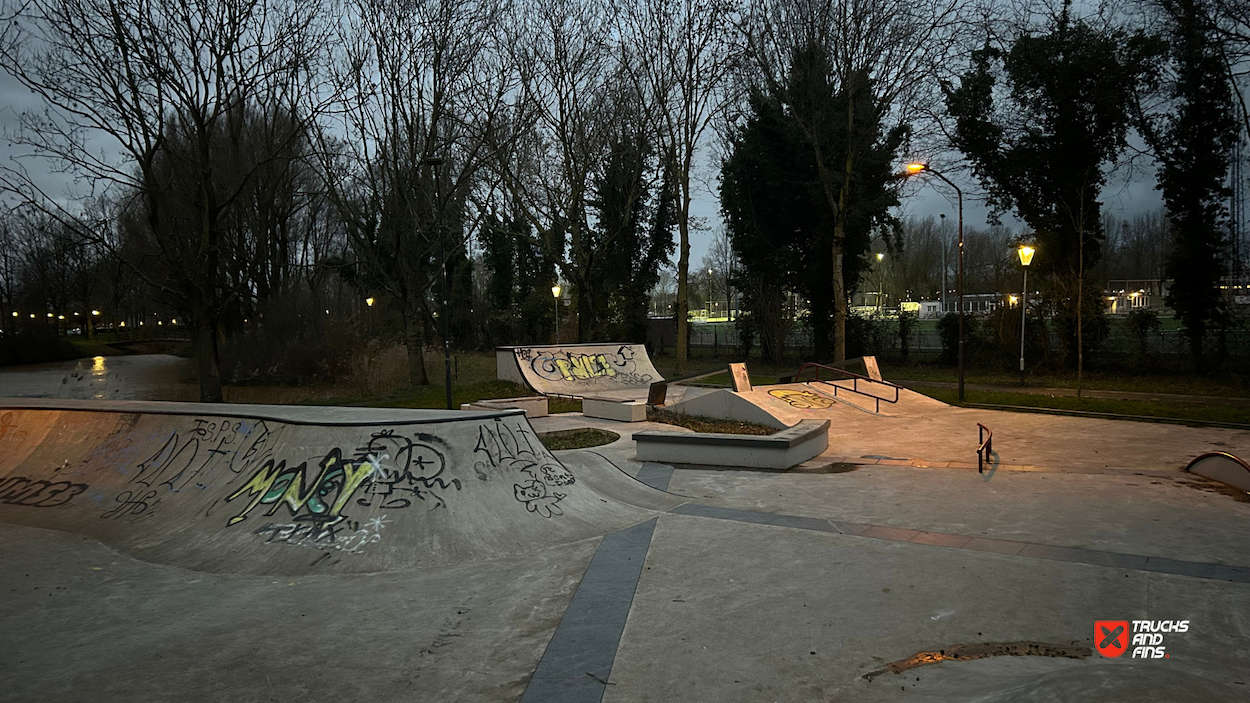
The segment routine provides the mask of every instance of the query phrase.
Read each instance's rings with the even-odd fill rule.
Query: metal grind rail
[[[836,398],[839,390],[852,392],[873,399],[875,404],[874,412],[879,412],[881,400],[890,403],[897,403],[899,399],[899,391],[901,387],[892,383],[867,377],[847,370],[813,362],[807,362],[802,365],[792,378],[794,383],[800,383],[803,373],[809,369],[815,369],[815,382],[820,382],[833,388],[833,393]],[[893,398],[878,396],[859,389],[860,381],[867,383],[881,385],[893,391]],[[826,382],[821,379],[821,370],[827,370],[841,375],[845,378],[830,380],[832,381],[850,379],[853,385],[849,388],[843,387],[831,382]]]
[[[990,462],[990,457],[992,453],[992,431],[984,425],[978,422],[979,445],[977,449],[978,473],[983,473],[983,464]]]

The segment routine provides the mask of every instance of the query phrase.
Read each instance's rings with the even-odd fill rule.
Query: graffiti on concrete
[[[783,401],[796,408],[805,409],[827,409],[835,406],[836,402],[832,399],[810,391],[786,389],[769,390],[769,394]]]
[[[486,481],[490,472],[498,473],[519,482],[514,484],[514,499],[525,505],[526,510],[547,518],[564,513],[558,503],[567,496],[551,489],[575,484],[575,477],[552,456],[531,432],[519,422],[511,426],[501,418],[492,423],[480,425],[478,440],[474,450],[475,457],[480,456],[473,467],[479,479]]]
[[[536,354],[531,349],[516,349],[518,360],[528,361],[536,375],[547,380],[576,382],[610,378],[616,383],[628,386],[647,386],[654,380],[651,374],[638,373],[634,359],[635,353],[631,346],[623,345],[614,353],[583,354],[565,351],[545,351]]]
[[[363,524],[348,520],[335,524],[305,522],[275,523],[270,522],[255,530],[254,534],[267,536],[264,544],[277,544],[343,552],[357,554],[363,552],[366,545],[381,541],[382,537],[381,532],[385,526],[386,516],[378,516]]]
[[[13,418],[13,412],[6,412],[0,415],[0,441],[7,437],[15,439],[20,436],[24,436],[27,432],[20,430]]]
[[[422,433],[415,434],[416,440],[396,434],[391,429],[373,434],[368,443],[357,450],[357,459],[375,467],[356,502],[360,506],[389,509],[406,508],[416,499],[432,501],[432,508],[445,507],[446,503],[440,492],[462,490],[459,479],[446,480],[443,476],[446,466],[446,447],[439,448],[443,443],[438,438]]]
[[[74,497],[84,492],[89,486],[84,483],[73,483],[66,481],[51,482],[18,476],[12,476],[0,480],[0,504],[8,504],[29,507],[47,508],[66,504]]]
[[[296,521],[307,521],[331,525],[343,519],[341,512],[355,492],[375,469],[370,462],[355,462],[344,460],[340,448],[332,448],[310,471],[307,461],[290,468],[285,460],[278,461],[269,458],[255,471],[244,485],[225,499],[227,503],[245,497],[249,499],[238,513],[228,520],[228,525],[233,525],[247,518],[249,512],[260,506],[271,506],[266,514],[273,515],[284,505]]]
[[[262,455],[271,441],[271,434],[264,420],[254,424],[226,419],[201,419],[195,420],[195,428],[187,433],[172,433],[155,453],[138,464],[136,473],[129,482],[150,487],[164,486],[175,493],[191,486],[204,488],[205,484],[197,481],[215,460],[226,460],[232,473],[241,473],[258,457]]]
[[[151,515],[151,510],[155,508],[160,501],[157,497],[158,491],[154,489],[145,492],[138,490],[132,491],[128,490],[120,493],[114,499],[117,505],[99,516],[103,519],[110,519],[135,518],[145,515]]]

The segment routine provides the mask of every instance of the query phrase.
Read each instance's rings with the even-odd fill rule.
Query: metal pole
[[[558,318],[559,298],[558,296],[553,296],[555,317],[555,344],[560,345],[559,330],[559,322]]]
[[[958,198],[958,268],[957,295],[959,308],[958,345],[958,402],[963,403],[965,399],[965,379],[964,356],[965,337],[964,332],[964,305],[963,298],[964,286],[964,239],[962,193],[960,189],[948,180],[942,178],[956,190]]]
[[[1023,294],[1021,300],[1021,332],[1020,355],[1020,365],[1021,383],[1025,386],[1025,327],[1027,304],[1027,276],[1028,268],[1024,266],[1024,275]]]

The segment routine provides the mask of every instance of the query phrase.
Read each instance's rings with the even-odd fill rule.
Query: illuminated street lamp
[[[555,318],[555,343],[559,346],[559,302],[561,291],[561,287],[559,284],[552,286],[551,290],[553,295]]]
[[[1020,369],[1022,386],[1025,382],[1025,359],[1024,355],[1025,345],[1025,328],[1027,304],[1027,281],[1028,269],[1035,253],[1034,247],[1026,245],[1021,245],[1018,250],[1019,258],[1024,269],[1023,292],[1021,306],[1021,331],[1020,354]]]
[[[962,190],[941,173],[933,169],[926,163],[913,162],[906,165],[906,172],[900,175],[906,177],[926,172],[934,175],[951,187],[956,191],[958,202],[958,259],[957,282],[958,330],[958,399],[961,404],[964,400],[965,394],[964,385],[964,315],[963,290],[964,250]]]
[[[374,305],[375,299],[372,297],[368,297],[365,301],[368,307],[372,307]]]

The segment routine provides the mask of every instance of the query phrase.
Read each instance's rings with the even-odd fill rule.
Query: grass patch
[[[576,399],[559,397],[548,397],[548,403],[549,413],[554,414],[578,412],[582,412],[582,403],[580,399]]]
[[[769,435],[779,431],[775,428],[759,424],[687,415],[650,407],[647,412],[647,420],[651,422],[681,426],[698,432],[709,433],[741,434],[752,435]]]
[[[620,435],[610,431],[594,428],[580,428],[582,429],[564,430],[541,433],[537,433],[539,440],[550,450],[558,450],[579,449],[605,445],[620,440]]]
[[[1205,405],[1193,403],[1173,403],[1133,400],[1098,399],[1005,392],[967,391],[965,395],[966,402],[1000,405],[1019,406],[1068,411],[1110,413],[1182,421],[1230,423],[1250,425],[1250,409],[1219,405]],[[925,388],[919,392],[952,405],[957,405],[957,390]]]
[[[1084,374],[1083,388],[1094,390],[1122,391],[1240,397],[1250,395],[1250,376],[1224,375],[1217,378],[1209,378],[1193,375],[1169,374],[1132,374],[1089,371]],[[892,365],[883,362],[882,371],[887,381],[916,381],[957,382],[957,371],[956,367],[921,365]],[[1020,386],[1020,377],[1017,372],[976,369],[965,369],[965,383]],[[1029,387],[1076,388],[1076,373],[1030,374],[1026,377]]]

